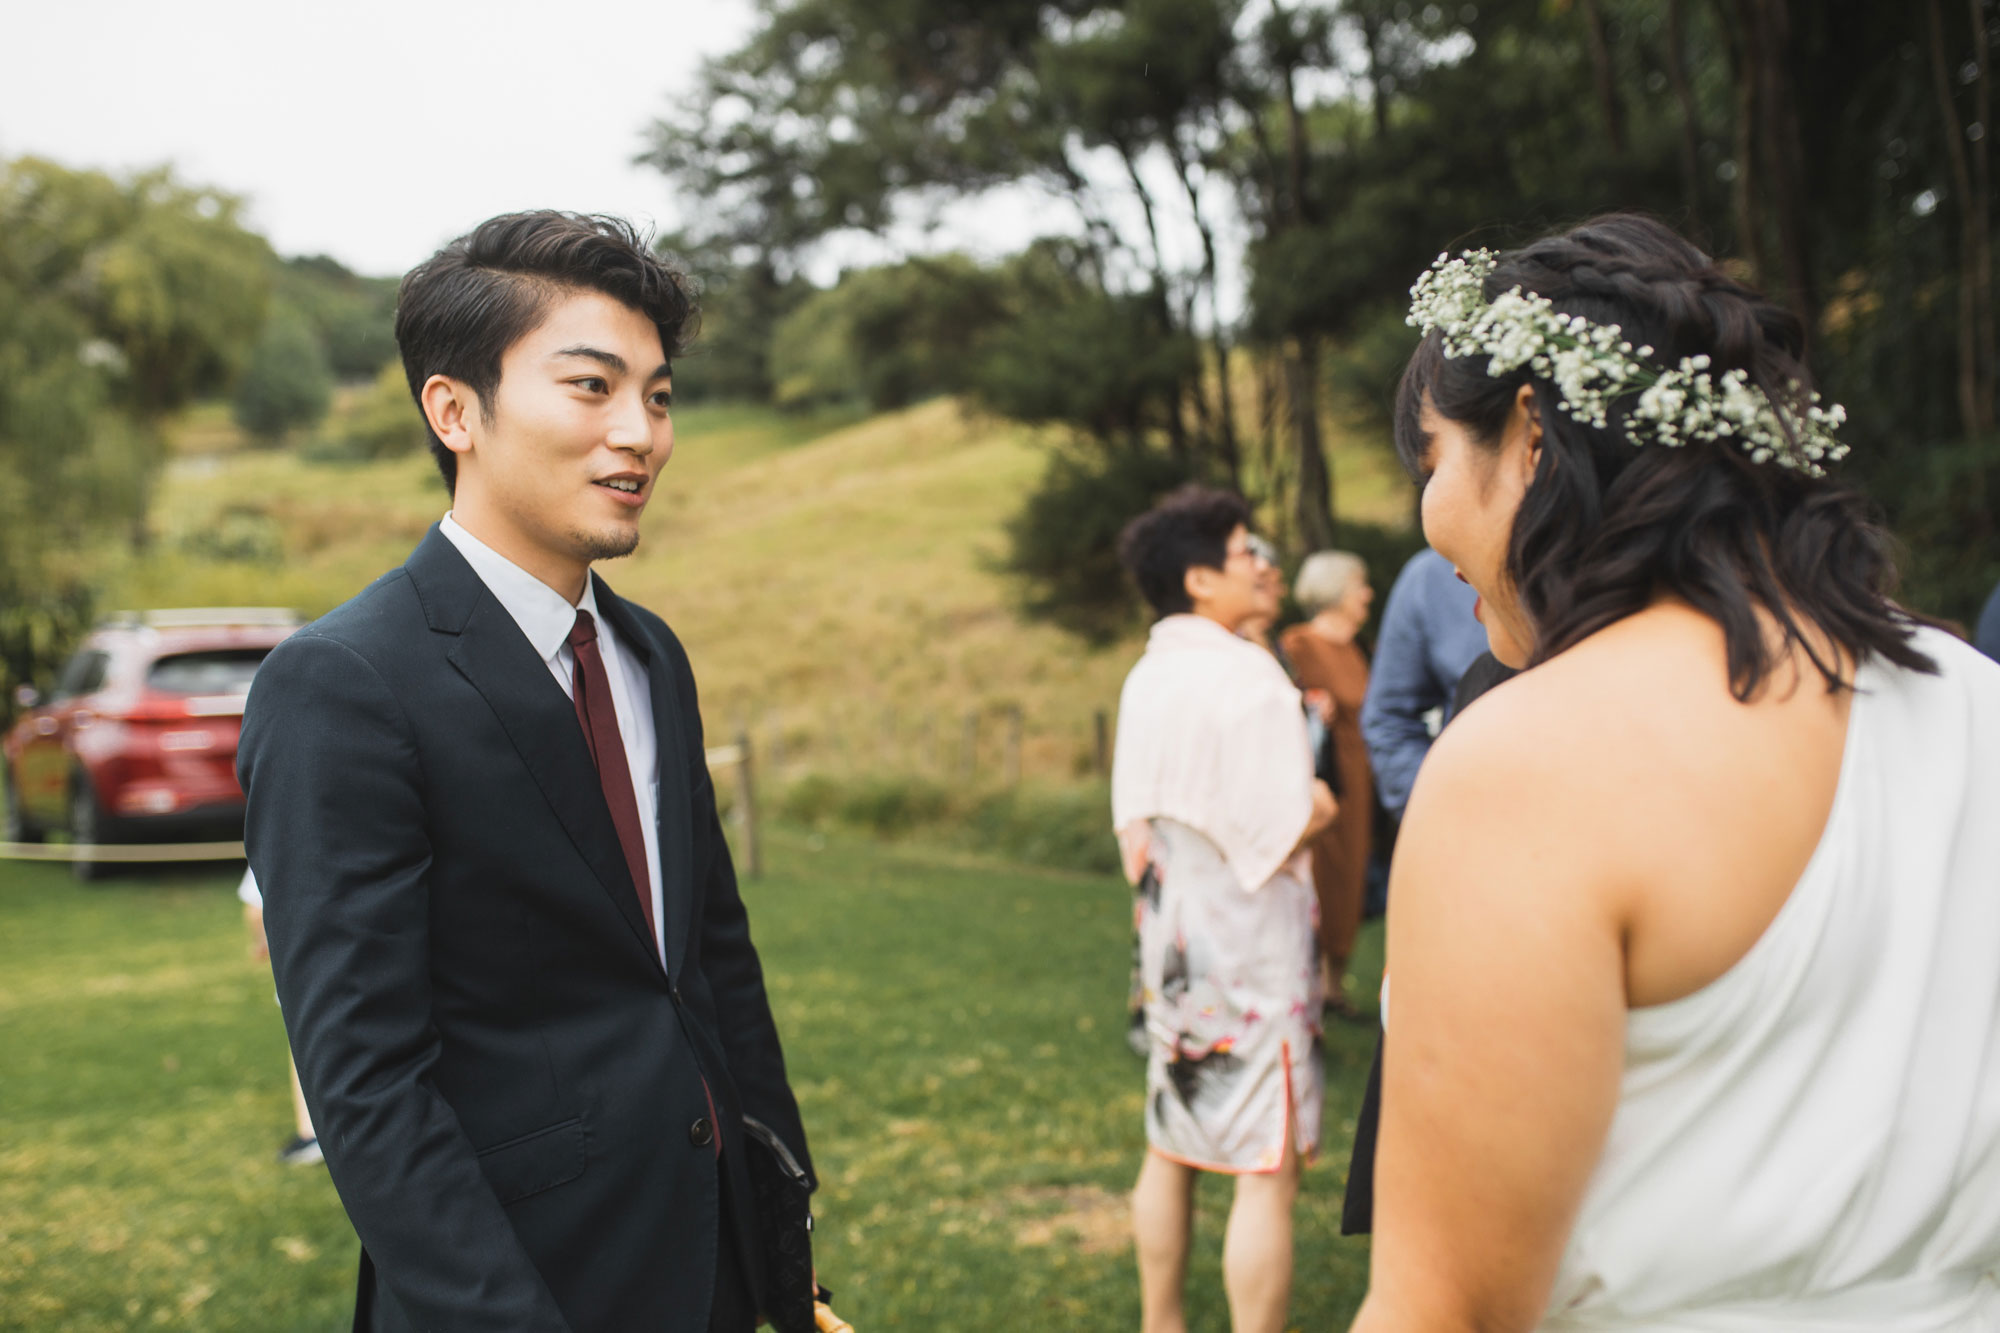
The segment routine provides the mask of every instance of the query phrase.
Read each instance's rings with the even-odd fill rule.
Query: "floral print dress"
[[[1147,865],[1136,900],[1142,994],[1149,1046],[1145,1126],[1152,1149],[1191,1166],[1226,1173],[1270,1173],[1281,1166],[1288,1131],[1301,1158],[1310,1160],[1318,1147],[1324,1086],[1320,1041],[1321,995],[1315,945],[1317,903],[1304,856],[1294,858],[1257,888],[1245,890],[1213,842],[1189,825],[1158,816],[1148,820]]]

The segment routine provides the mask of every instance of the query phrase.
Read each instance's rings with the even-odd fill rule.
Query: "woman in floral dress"
[[[1145,1333],[1179,1333],[1195,1174],[1212,1170],[1238,1178],[1224,1248],[1225,1282],[1235,1333],[1278,1333],[1283,1329],[1291,1278],[1291,1212],[1300,1165],[1318,1146],[1323,1083],[1319,1046],[1320,991],[1315,946],[1316,905],[1305,844],[1333,818],[1334,798],[1313,772],[1299,696],[1272,655],[1236,635],[1244,619],[1274,612],[1274,585],[1248,535],[1249,510],[1235,494],[1191,486],[1175,493],[1126,528],[1120,554],[1160,618],[1122,693],[1113,777],[1113,819],[1129,879],[1137,885],[1142,985],[1149,1052],[1145,1120],[1149,1148],[1133,1198]]]

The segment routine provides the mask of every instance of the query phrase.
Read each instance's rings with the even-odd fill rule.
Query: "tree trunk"
[[[1287,118],[1287,176],[1290,193],[1289,221],[1293,223],[1309,223],[1315,220],[1315,211],[1311,206],[1307,191],[1306,170],[1310,149],[1307,123],[1298,103],[1294,65],[1288,62],[1280,67],[1281,90]],[[1289,21],[1289,17],[1274,0],[1273,12]]]
[[[1375,132],[1378,138],[1386,137],[1388,132],[1388,95],[1382,70],[1381,48],[1382,26],[1380,13],[1371,4],[1361,7],[1359,18],[1366,61],[1365,76],[1370,89]]]
[[[1284,354],[1281,346],[1276,357],[1264,355],[1258,357],[1256,367],[1260,451],[1258,460],[1263,476],[1263,488],[1269,495],[1282,494],[1283,452],[1279,444],[1280,432],[1278,424],[1280,387],[1277,381],[1281,377]]]
[[[1317,335],[1303,334],[1296,339],[1285,364],[1288,408],[1296,444],[1298,470],[1295,509],[1298,540],[1307,552],[1331,548],[1335,538],[1332,498],[1333,487],[1320,432],[1318,389],[1319,345]]]
[[[1729,34],[1736,98],[1733,157],[1736,174],[1733,182],[1732,209],[1737,249],[1753,281],[1761,281],[1769,268],[1764,259],[1763,221],[1759,204],[1759,173],[1756,129],[1759,121],[1761,53],[1752,0],[1733,0],[1724,16],[1724,28]]]
[[[1665,62],[1669,79],[1680,113],[1679,165],[1689,225],[1699,234],[1704,231],[1701,202],[1702,194],[1699,167],[1700,126],[1698,109],[1686,67],[1683,0],[1666,0]]]
[[[1778,246],[1779,269],[1785,286],[1786,302],[1804,324],[1808,357],[1817,329],[1818,307],[1811,269],[1803,171],[1804,154],[1794,84],[1791,74],[1792,45],[1789,0],[1753,0],[1759,27],[1758,44],[1760,55],[1759,126],[1765,175]]]
[[[1242,489],[1240,452],[1235,429],[1233,395],[1229,372],[1229,347],[1222,323],[1217,292],[1218,263],[1214,232],[1200,206],[1199,192],[1189,165],[1176,142],[1169,149],[1203,247],[1202,283],[1208,293],[1211,319],[1210,342],[1216,361],[1217,403],[1212,422],[1214,441],[1222,460],[1230,486]],[[1208,416],[1206,398],[1202,395],[1203,415]]]
[[[1974,306],[1979,374],[1979,398],[1978,433],[1991,433],[1995,424],[1995,380],[2000,368],[1996,363],[1996,335],[1992,293],[1991,187],[1989,140],[1993,131],[1990,89],[1990,49],[1983,0],[1969,0],[1975,71],[1975,123],[1982,127],[1970,150],[1975,209],[1972,221]]]
[[[1592,60],[1597,97],[1603,114],[1608,140],[1613,153],[1622,156],[1625,151],[1625,131],[1623,106],[1617,90],[1615,68],[1602,12],[1596,0],[1582,0],[1579,7],[1585,24],[1587,42]]]
[[[1217,318],[1211,330],[1211,342],[1217,364],[1216,368],[1218,388],[1218,442],[1224,461],[1230,486],[1242,490],[1241,465],[1241,452],[1235,427],[1233,389],[1230,381],[1229,344]]]
[[[1983,192],[1979,190],[1966,146],[1966,129],[1957,111],[1953,95],[1951,66],[1946,51],[1939,0],[1927,0],[1932,77],[1958,206],[1960,240],[1958,296],[1958,404],[1962,429],[1969,437],[1992,431],[1994,418],[1990,360],[1982,356],[1980,325],[1990,319],[1990,276],[1982,283],[1982,267],[1990,269]],[[1984,82],[1985,62],[1980,52],[1979,79]],[[1975,50],[1982,44],[1975,33]]]

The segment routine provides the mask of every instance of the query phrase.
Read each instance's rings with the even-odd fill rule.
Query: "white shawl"
[[[1113,828],[1122,831],[1152,817],[1171,818],[1198,831],[1214,843],[1246,892],[1259,888],[1289,861],[1312,813],[1313,762],[1299,695],[1271,654],[1202,616],[1181,614],[1164,617],[1152,628],[1146,651],[1126,679],[1121,696],[1112,779]]]

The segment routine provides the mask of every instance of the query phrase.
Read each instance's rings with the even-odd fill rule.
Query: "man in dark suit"
[[[746,1119],[776,1134],[810,1173],[804,1137],[716,808],[688,658],[663,620],[614,594],[589,566],[635,548],[641,511],[673,446],[670,363],[696,325],[690,283],[618,221],[539,212],[491,219],[405,277],[397,317],[398,346],[454,503],[402,566],[288,640],[261,668],[246,712],[239,766],[248,798],[248,855],[264,891],[272,962],[298,1067],[332,1177],[362,1242],[357,1329],[746,1333],[756,1323],[762,1268],[746,1173]]]

